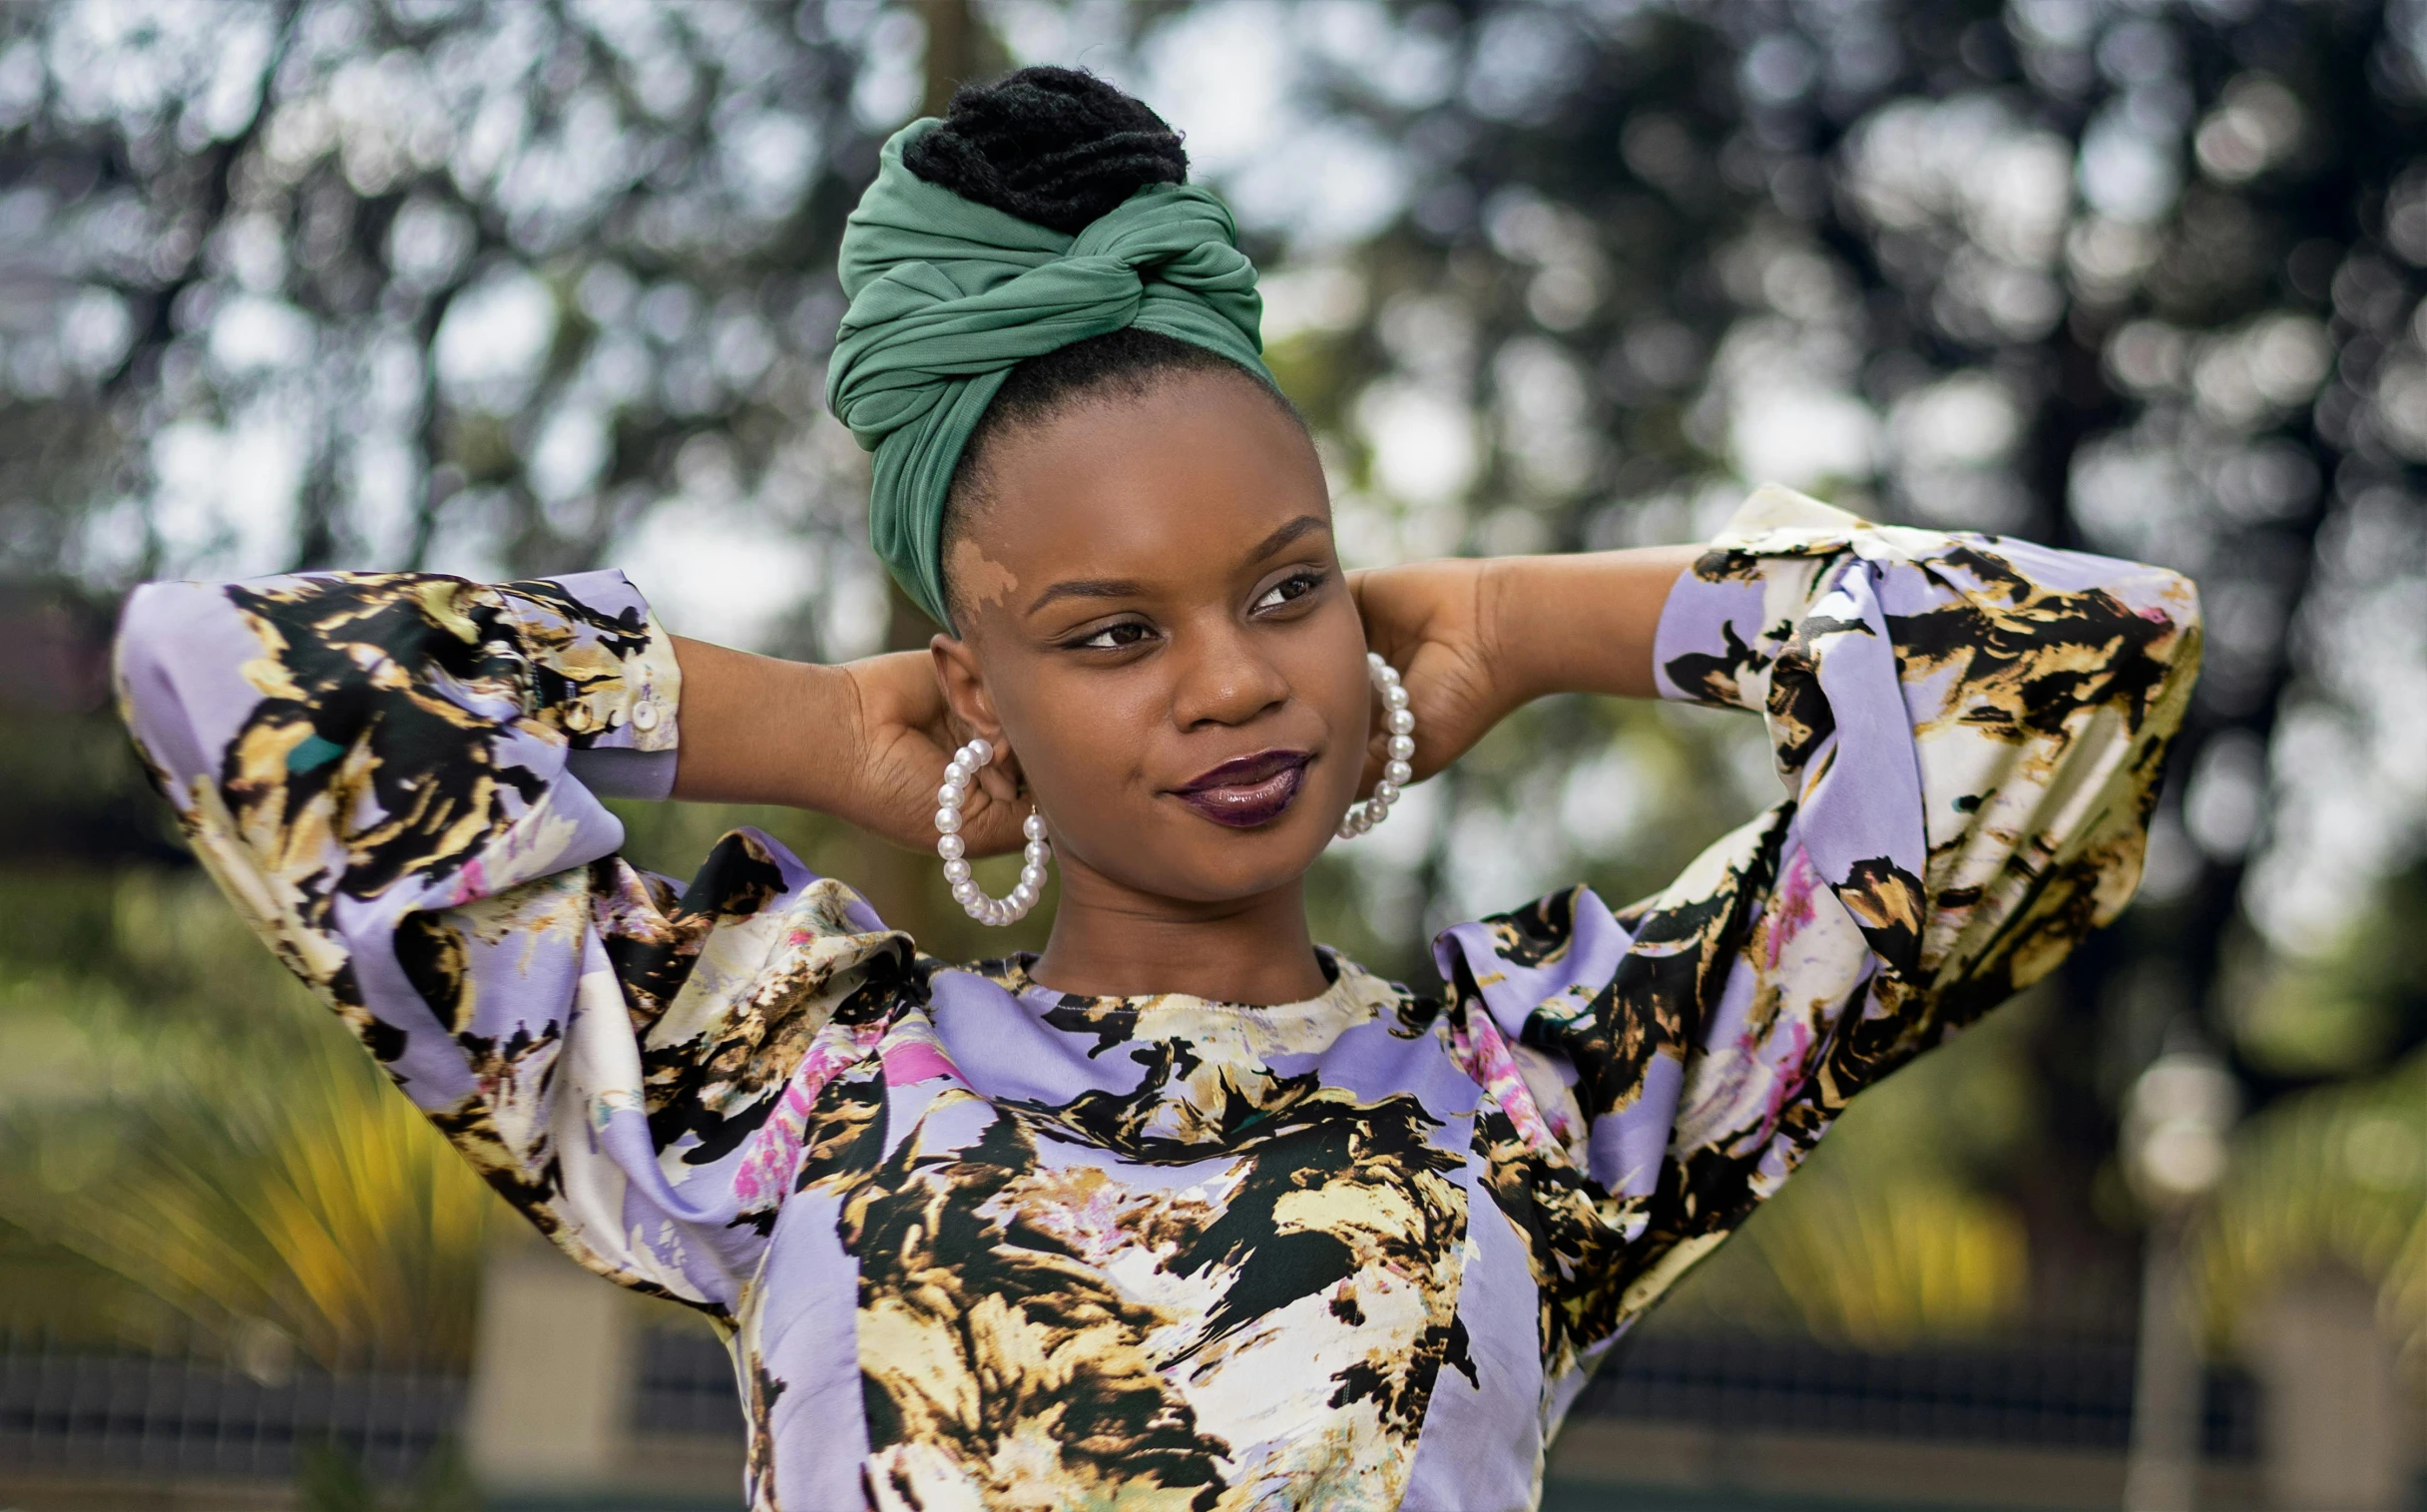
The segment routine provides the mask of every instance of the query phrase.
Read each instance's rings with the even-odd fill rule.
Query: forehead
[[[1226,582],[1250,551],[1281,525],[1308,513],[1328,520],[1327,492],[1319,463],[1302,428],[1247,376],[1195,372],[1167,377],[1143,393],[1085,397],[1040,422],[998,436],[987,459],[987,504],[970,523],[969,539],[1031,594],[1054,581],[1073,577],[1126,579],[1164,588],[1203,578]]]

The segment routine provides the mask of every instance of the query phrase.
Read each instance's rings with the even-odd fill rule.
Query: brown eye
[[[1258,611],[1280,607],[1313,591],[1320,583],[1319,575],[1311,573],[1300,573],[1290,577],[1277,584],[1258,600],[1254,607]]]
[[[1126,649],[1141,643],[1149,637],[1151,632],[1148,626],[1134,622],[1124,622],[1103,629],[1073,644],[1082,649]]]

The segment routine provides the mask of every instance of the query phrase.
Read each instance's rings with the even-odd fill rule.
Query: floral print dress
[[[1024,960],[945,964],[756,831],[728,834],[688,884],[634,868],[599,794],[664,796],[679,757],[680,669],[640,593],[614,571],[490,587],[432,575],[336,573],[143,588],[126,609],[118,665],[126,720],[200,856],[253,926],[496,1189],[570,1256],[609,1279],[699,1308],[729,1337],[746,1410],[753,1509],[1503,1509],[1535,1504],[1547,1437],[1612,1341],[1784,1181],[1852,1096],[2044,973],[2132,895],[2166,746],[2189,694],[2199,635],[2192,587],[2174,573],[1995,538],[1880,527],[1767,488],[1671,593],[1657,636],[1661,692],[1762,716],[1786,794],[1653,897],[1618,910],[1579,887],[1438,937],[1439,986],[1415,992],[1326,954],[1329,989],[1309,1002],[1256,1008],[1181,996],[1073,998],[1030,981]]]

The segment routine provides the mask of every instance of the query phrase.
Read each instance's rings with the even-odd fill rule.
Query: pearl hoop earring
[[[1026,840],[1019,882],[1008,896],[999,900],[986,895],[974,881],[962,835],[962,807],[976,772],[994,759],[994,747],[981,737],[960,748],[946,767],[934,821],[940,836],[936,847],[954,898],[975,921],[1002,927],[1026,917],[1042,894],[1050,851],[1044,822],[1034,806],[1022,825]]]
[[[1382,776],[1367,801],[1352,805],[1336,832],[1343,839],[1359,837],[1381,822],[1412,776],[1415,721],[1399,672],[1377,654],[1368,652],[1369,675],[1384,704],[1386,729],[1391,733],[1386,749],[1387,759]]]

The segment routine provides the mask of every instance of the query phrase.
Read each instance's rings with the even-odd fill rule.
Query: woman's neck
[[[1145,894],[1066,863],[1052,934],[1030,977],[1053,990],[1088,996],[1131,996],[1177,992],[1228,1003],[1271,1006],[1320,996],[1330,986],[1316,954],[1305,914],[1302,877],[1258,895],[1217,903],[1197,903]]]

